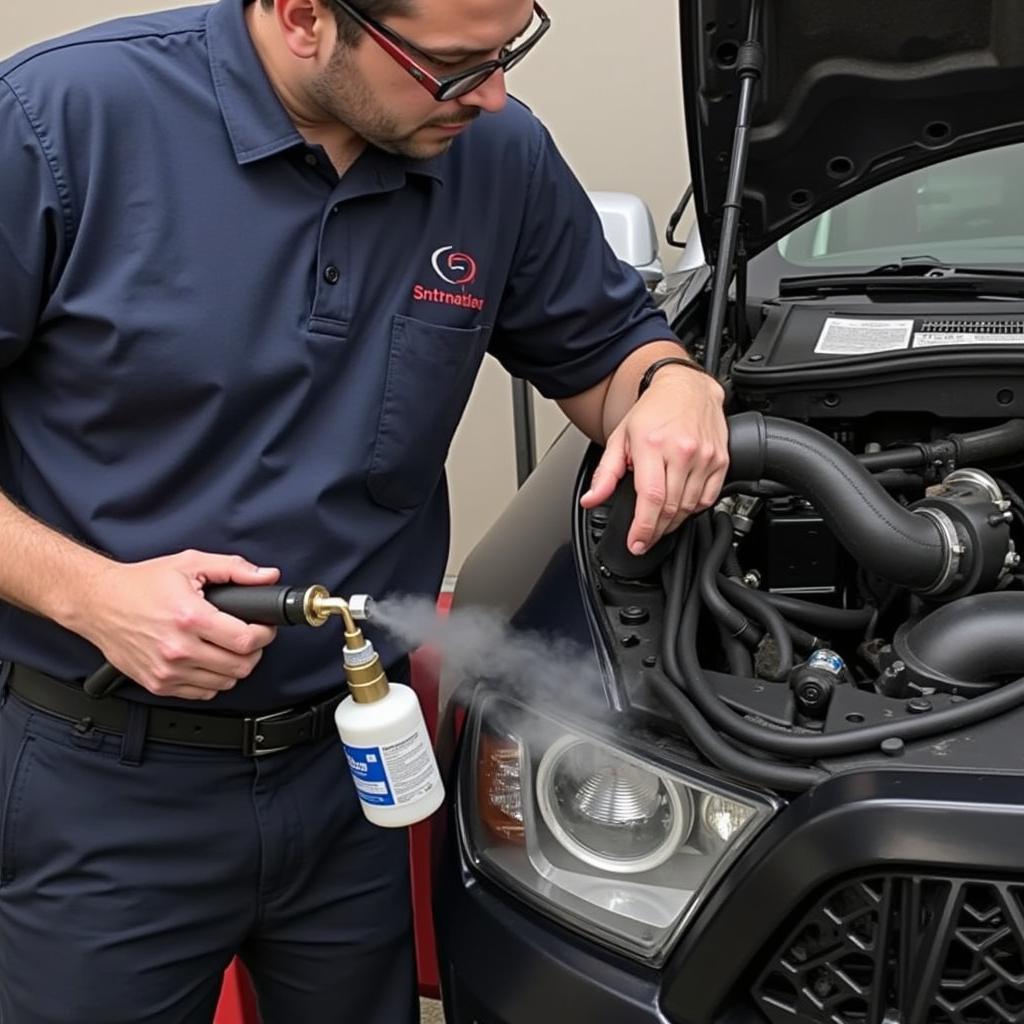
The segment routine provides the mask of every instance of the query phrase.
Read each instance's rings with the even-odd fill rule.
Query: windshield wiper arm
[[[887,264],[870,271],[852,274],[847,272],[785,278],[780,281],[779,290],[780,297],[891,293],[919,292],[928,295],[938,294],[1024,296],[1024,272],[1012,270],[951,266],[925,256],[906,258],[895,264]]]
[[[981,267],[973,267],[946,263],[931,255],[922,254],[913,256],[902,257],[895,263],[884,264],[866,273],[872,276],[880,276],[946,278],[966,275],[978,277],[990,277],[1014,279],[1024,277],[1024,272],[1012,269]]]

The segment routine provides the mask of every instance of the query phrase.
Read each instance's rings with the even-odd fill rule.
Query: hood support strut
[[[704,366],[713,375],[718,376],[729,286],[732,279],[740,224],[742,194],[745,178],[754,92],[763,71],[763,52],[758,39],[760,20],[760,0],[751,0],[748,27],[748,40],[740,47],[737,62],[737,71],[740,81],[739,101],[721,227],[720,238],[711,295],[708,330],[704,356]]]

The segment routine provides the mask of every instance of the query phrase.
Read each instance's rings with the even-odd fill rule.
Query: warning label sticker
[[[345,744],[344,749],[359,798],[365,803],[390,806],[396,802],[388,781],[380,747],[357,747]]]
[[[914,320],[889,320],[828,317],[825,322],[814,349],[815,354],[842,355],[869,355],[887,351],[909,349]]]
[[[913,347],[918,348],[978,345],[1024,345],[1024,337],[1021,333],[1011,334],[1006,334],[982,332],[916,332],[913,338]]]

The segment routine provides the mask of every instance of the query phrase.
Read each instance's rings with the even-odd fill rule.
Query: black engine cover
[[[994,302],[959,301],[952,303],[913,304],[880,303],[853,300],[833,301],[776,302],[765,307],[767,316],[751,347],[734,366],[732,375],[736,393],[746,407],[774,415],[804,420],[847,419],[885,412],[922,412],[945,418],[1005,418],[1024,415],[1024,301],[1000,302],[993,313]]]

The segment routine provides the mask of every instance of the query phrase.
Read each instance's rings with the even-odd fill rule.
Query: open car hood
[[[763,71],[754,93],[742,208],[742,240],[748,257],[816,215],[863,190],[908,171],[958,155],[1024,139],[1024,4],[1017,0],[759,0],[756,35],[763,51]],[[749,37],[751,0],[679,0],[686,123],[697,217],[710,259],[715,257],[739,105],[741,48]]]

